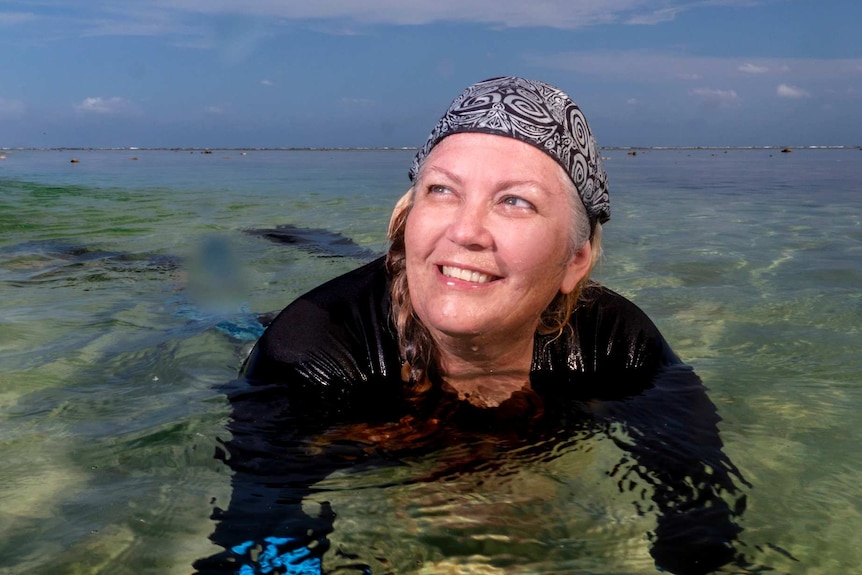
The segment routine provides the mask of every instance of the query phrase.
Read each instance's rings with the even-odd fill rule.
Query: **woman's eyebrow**
[[[522,188],[527,187],[539,190],[545,190],[547,187],[537,180],[526,178],[528,179],[516,179],[506,180],[499,182],[496,187],[500,190],[505,190],[515,188]]]
[[[463,183],[460,177],[454,173],[444,168],[436,166],[431,165],[426,167],[420,172],[419,177],[420,180],[424,179],[429,173],[435,173],[443,176],[447,178],[457,184]]]
[[[514,179],[498,182],[495,188],[499,190],[503,190],[520,187],[532,187],[543,191],[545,188],[540,181],[529,178],[524,179]],[[442,167],[430,165],[423,169],[418,178],[421,182],[428,174],[439,174],[450,180],[456,184],[461,184],[462,180],[458,175]]]

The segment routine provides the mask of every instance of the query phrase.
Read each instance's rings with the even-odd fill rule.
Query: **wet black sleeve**
[[[232,470],[232,496],[228,507],[213,513],[218,523],[210,540],[225,550],[194,564],[199,573],[319,573],[334,515],[326,504],[317,509],[303,509],[302,500],[311,493],[315,483],[345,466],[386,465],[358,446],[349,444],[317,446],[314,439],[336,422],[386,420],[398,412],[401,394],[400,365],[397,348],[388,328],[388,285],[383,260],[377,260],[315,289],[292,303],[274,319],[256,345],[243,370],[242,377],[224,389],[232,407],[228,427],[231,437],[218,455]]]
[[[652,537],[651,553],[659,567],[677,575],[697,575],[711,572],[723,565],[743,561],[733,547],[741,530],[736,521],[745,506],[745,498],[736,483],[744,481],[723,450],[718,427],[720,418],[699,376],[675,355],[658,329],[643,311],[623,297],[605,288],[591,287],[585,302],[575,313],[572,335],[546,344],[546,354],[536,359],[545,368],[544,389],[587,407],[596,423],[627,455],[609,474],[622,490],[642,493],[642,511],[657,513],[657,525]],[[569,378],[559,378],[561,371],[569,370]]]
[[[383,257],[328,282],[301,297],[286,308],[274,319],[256,345],[243,370],[243,375],[251,384],[278,383],[289,385],[294,393],[305,392],[339,408],[349,408],[342,402],[362,397],[355,390],[368,384],[400,379],[400,363],[397,346],[389,320],[389,284]]]
[[[742,565],[744,561],[734,545],[741,530],[736,520],[744,510],[746,498],[734,481],[745,482],[724,451],[718,428],[720,418],[700,379],[690,367],[679,362],[662,367],[652,379],[650,387],[629,399],[604,402],[597,410],[598,416],[607,424],[608,434],[628,455],[611,473],[621,491],[641,492],[643,511],[653,510],[657,515],[657,525],[652,537],[651,553],[659,567],[678,575],[697,575],[709,573],[726,564]]]

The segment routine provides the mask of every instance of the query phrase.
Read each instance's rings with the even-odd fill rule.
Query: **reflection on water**
[[[632,572],[657,563],[675,573],[703,573],[723,563],[750,564],[731,546],[740,530],[735,521],[746,505],[739,472],[723,454],[716,430],[717,415],[694,371],[680,364],[643,375],[633,371],[613,386],[580,378],[575,385],[560,385],[553,374],[533,377],[533,391],[519,392],[492,411],[458,400],[456,391],[434,388],[421,397],[417,413],[404,415],[398,400],[371,402],[359,423],[352,422],[351,398],[343,397],[345,423],[334,425],[306,402],[294,409],[295,396],[285,385],[237,382],[226,389],[232,405],[231,440],[226,443],[224,459],[233,471],[231,504],[214,515],[219,521],[212,539],[227,550],[195,564],[202,574],[267,571],[271,565],[322,563],[325,569],[348,568],[364,573],[408,573],[442,562],[484,565],[508,570],[579,571],[598,564]],[[370,389],[386,390],[388,383],[377,382]]]
[[[279,309],[295,295],[357,264],[357,257],[323,257],[244,232],[287,225],[332,230],[372,253],[381,252],[390,207],[401,194],[409,153],[341,155],[336,179],[328,153],[264,154],[232,159],[136,151],[139,162],[118,161],[114,151],[88,154],[72,173],[67,158],[51,152],[9,153],[0,176],[0,482],[0,573],[189,573],[193,561],[219,551],[208,539],[215,525],[209,515],[230,503],[230,472],[213,454],[227,438],[229,407],[221,388],[232,379],[248,348],[245,332],[224,330],[224,316],[202,308],[187,291],[187,262],[208,238],[220,236],[247,271],[246,309],[257,314]],[[862,563],[862,550],[854,541],[862,526],[862,469],[858,455],[862,440],[860,366],[862,218],[858,205],[859,150],[813,151],[772,158],[766,151],[735,151],[716,157],[707,152],[608,153],[615,213],[606,230],[602,281],[633,299],[654,318],[679,355],[696,367],[719,411],[724,451],[749,483],[739,548],[755,562],[792,575],[847,573]],[[621,490],[609,475],[625,450],[606,435],[581,433],[554,445],[552,458],[514,449],[493,466],[446,472],[446,462],[461,458],[468,446],[450,446],[427,456],[400,457],[399,464],[339,471],[318,481],[302,501],[307,514],[317,517],[325,501],[336,514],[327,569],[349,573],[351,565],[366,564],[381,573],[654,573],[647,533],[655,529],[656,514],[639,512],[640,492]],[[249,311],[229,312],[234,323],[249,319]]]
[[[386,468],[328,478],[321,486],[326,491],[308,499],[316,501],[326,498],[338,515],[330,538],[335,552],[329,568],[360,562],[370,565],[373,572],[418,573],[475,571],[508,573],[553,571],[560,572],[650,572],[652,565],[646,533],[655,528],[654,517],[638,513],[635,504],[640,497],[629,491],[621,493],[605,474],[619,461],[620,452],[611,442],[596,436],[558,447],[553,459],[525,456],[505,462],[500,467],[441,477],[438,482],[410,482],[403,477],[408,473],[414,477],[434,473],[433,461],[418,461],[406,468]],[[440,458],[460,456],[445,452]]]

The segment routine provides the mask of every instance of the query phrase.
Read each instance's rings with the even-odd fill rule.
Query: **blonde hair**
[[[436,346],[429,332],[416,315],[411,301],[406,270],[406,257],[405,234],[407,219],[413,205],[414,189],[412,186],[397,202],[389,222],[388,237],[391,243],[386,258],[386,266],[391,279],[391,318],[396,328],[401,355],[405,362],[402,377],[424,386],[431,385],[426,376],[429,370],[435,369],[438,356]],[[574,216],[574,223],[570,240],[571,257],[587,243],[591,242],[591,261],[588,271],[572,291],[566,294],[559,292],[543,312],[537,330],[539,334],[559,337],[568,326],[572,314],[577,306],[584,289],[589,282],[591,273],[602,253],[601,245],[602,227],[597,221],[591,227],[586,211],[574,185],[565,173],[561,173],[563,185],[568,189]]]

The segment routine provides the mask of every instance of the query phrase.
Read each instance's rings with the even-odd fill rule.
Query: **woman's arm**
[[[691,368],[681,363],[663,367],[653,378],[651,387],[630,398],[603,402],[596,407],[596,416],[605,424],[606,432],[616,444],[628,454],[611,473],[621,491],[640,491],[643,498],[641,512],[651,511],[657,514],[657,524],[652,539],[651,553],[659,566],[674,574],[689,575],[708,573],[723,565],[743,561],[734,546],[741,529],[736,520],[744,510],[746,499],[737,484],[744,481],[723,450],[718,428],[720,418],[700,379]]]
[[[576,313],[571,339],[553,344],[560,347],[556,355],[565,359],[571,374],[568,386],[563,392],[590,413],[595,422],[626,454],[610,474],[617,482],[621,491],[635,491],[642,495],[641,511],[657,514],[657,525],[652,537],[651,553],[660,567],[680,575],[707,573],[722,565],[740,560],[733,546],[741,529],[736,521],[745,508],[745,497],[738,485],[746,482],[724,452],[718,429],[720,418],[700,378],[675,355],[653,322],[635,304],[607,289],[594,287]],[[562,367],[559,361],[549,364],[559,372]]]
[[[317,440],[332,426],[363,420],[384,420],[397,410],[401,397],[400,363],[396,344],[388,335],[388,285],[381,259],[331,281],[296,300],[275,318],[248,357],[239,379],[224,388],[231,405],[231,418],[227,427],[230,437],[216,456],[225,461],[232,473],[232,497],[228,507],[213,514],[218,523],[210,539],[225,550],[194,565],[202,573],[310,573],[319,571],[320,559],[327,547],[326,534],[331,531],[334,515],[326,504],[319,509],[304,509],[302,504],[317,482],[339,469],[369,462],[376,456],[359,442],[325,443]]]

